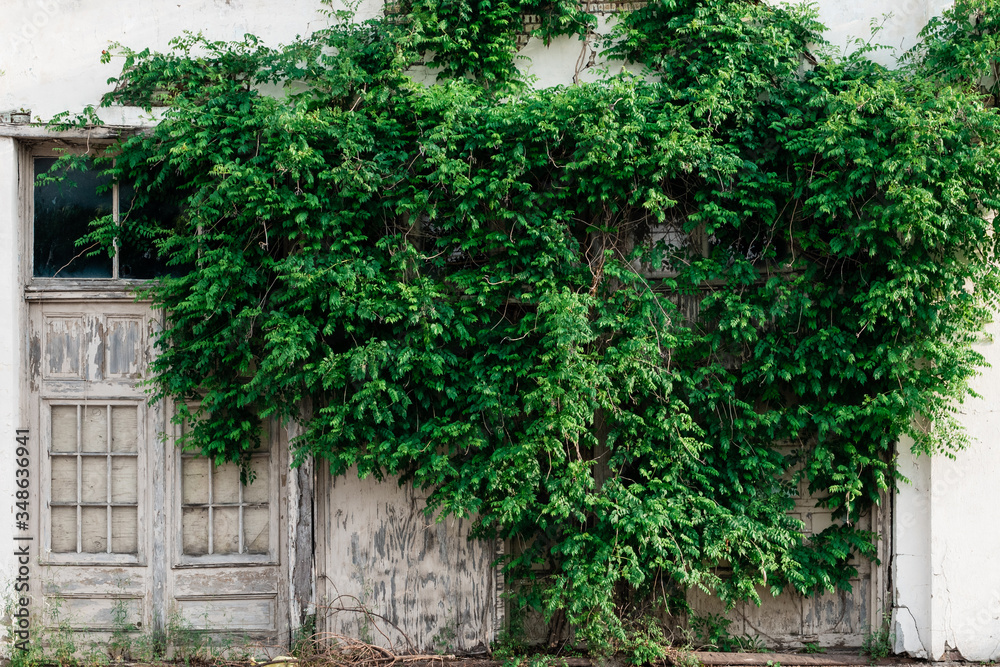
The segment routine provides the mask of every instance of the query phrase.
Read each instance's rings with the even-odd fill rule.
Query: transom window
[[[150,279],[167,274],[170,270],[159,257],[150,239],[125,238],[120,240],[113,256],[98,248],[97,244],[77,243],[88,234],[90,221],[111,215],[117,224],[127,215],[143,216],[162,220],[176,220],[181,210],[175,201],[154,201],[141,208],[133,207],[134,191],[130,186],[113,183],[94,169],[65,171],[58,182],[34,185],[33,248],[33,277],[40,278]],[[35,156],[33,160],[34,175],[56,174],[57,157]]]
[[[51,518],[50,545],[52,553],[121,554],[136,554],[138,546],[137,514],[138,510],[138,405],[100,405],[78,403],[67,405],[52,405],[50,412],[51,438],[50,444],[51,484],[50,496]]]

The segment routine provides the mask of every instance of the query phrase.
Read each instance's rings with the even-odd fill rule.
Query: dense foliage
[[[519,76],[512,43],[523,11],[545,16],[546,38],[591,38],[596,22],[571,1],[414,0],[388,21],[343,21],[279,48],[185,36],[167,54],[116,48],[126,64],[105,104],[166,105],[156,129],[121,140],[104,166],[139,192],[121,227],[100,220],[92,238],[155,238],[163,254],[192,269],[151,285],[147,293],[169,314],[155,366],[155,395],[199,403],[187,443],[218,460],[242,460],[255,446],[259,418],[300,419],[305,434],[293,443],[297,461],[318,456],[337,474],[395,475],[431,491],[433,509],[476,517],[476,535],[511,539],[510,574],[530,581],[532,563],[546,562],[553,573],[521,592],[550,613],[560,610],[595,646],[624,640],[627,612],[640,600],[698,586],[731,601],[757,598],[762,586],[808,592],[848,586],[851,554],[873,555],[873,537],[855,522],[896,481],[895,444],[908,435],[920,452],[956,451],[965,441],[954,414],[981,359],[972,347],[998,292],[994,211],[1000,190],[997,115],[979,78],[995,70],[994,39],[997,2],[969,0],[927,28],[924,45],[894,71],[869,61],[866,46],[844,57],[827,54],[813,10],[740,0],[657,0],[620,18],[603,40],[606,56],[634,64],[586,84],[535,91]],[[843,520],[807,541],[788,512],[800,482]],[[166,225],[140,213],[166,192],[183,200],[185,214]],[[441,72],[434,86],[416,82],[409,73],[429,60]]]

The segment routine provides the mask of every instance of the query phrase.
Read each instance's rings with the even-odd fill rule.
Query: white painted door
[[[269,423],[263,430],[262,448],[250,458],[256,480],[243,486],[237,464],[216,465],[202,456],[182,452],[159,436],[173,430],[159,405],[149,406],[140,380],[145,376],[155,315],[143,303],[91,300],[44,300],[30,304],[34,427],[40,442],[41,578],[50,625],[65,624],[84,631],[111,632],[124,624],[138,631],[168,627],[209,630],[272,645],[285,644],[288,634],[281,523],[286,460],[282,431]]]
[[[147,404],[140,382],[147,362],[148,341],[155,319],[147,306],[122,300],[94,301],[35,294],[29,304],[30,393],[31,433],[36,434],[37,495],[40,581],[47,624],[64,624],[83,630],[106,632],[125,622],[138,628],[152,628],[161,602],[154,597],[156,572],[162,546],[154,540],[156,486],[149,483],[163,467],[162,447],[155,435],[162,427],[162,414]]]
[[[126,188],[100,188],[100,177],[85,169],[72,175],[72,183],[36,185],[35,175],[56,168],[51,147],[22,146],[21,154],[25,304],[27,312],[25,392],[32,456],[32,529],[39,541],[33,592],[36,614],[46,625],[68,627],[99,638],[126,628],[135,639],[145,632],[175,629],[200,631],[186,636],[223,636],[238,644],[245,638],[270,645],[288,644],[287,561],[281,526],[286,514],[287,440],[277,425],[267,424],[262,448],[251,458],[257,481],[243,486],[236,465],[213,466],[206,459],[177,451],[166,407],[148,403],[144,385],[161,315],[133,298],[135,281],[154,277],[167,269],[139,248],[119,248],[113,257],[89,257],[75,241],[87,231],[87,220],[102,214],[118,215]]]

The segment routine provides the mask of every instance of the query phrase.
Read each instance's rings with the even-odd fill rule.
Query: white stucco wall
[[[248,32],[262,37],[269,45],[284,42],[329,23],[318,0],[63,0],[5,0],[0,35],[0,112],[27,108],[44,120],[61,111],[78,111],[88,104],[96,104],[107,89],[106,79],[120,72],[120,59],[104,66],[99,63],[100,52],[113,41],[135,48],[165,49],[169,40],[185,31],[201,31],[214,40],[238,40]],[[950,3],[944,0],[824,0],[819,2],[820,18],[829,28],[828,39],[836,46],[849,50],[851,38],[868,38],[872,20],[888,15],[877,41],[903,51],[915,44],[915,35],[928,19]],[[580,57],[586,47],[576,38],[563,38],[548,46],[535,39],[521,52],[521,67],[536,77],[539,87],[569,83],[590,54]],[[358,18],[367,18],[379,12],[381,0],[363,0],[357,8]],[[134,116],[121,117],[106,111],[105,121],[117,123],[134,121]],[[878,57],[887,64],[893,63],[893,53],[885,50]],[[589,79],[594,74],[583,71],[580,78]],[[603,16],[598,31],[607,25]]]
[[[905,445],[899,449],[904,472],[914,483],[899,490],[896,500],[894,583],[896,650],[932,660],[960,658],[979,662],[1000,658],[1000,573],[994,563],[1000,548],[1000,486],[1000,366],[1000,344],[986,338],[978,347],[993,367],[984,369],[974,386],[982,398],[967,401],[961,408],[962,419],[975,443],[952,460],[944,456],[914,458]],[[993,324],[986,333],[992,336],[1000,335],[1000,326]]]
[[[930,555],[931,515],[930,499],[931,479],[931,462],[927,457],[915,458],[910,451],[911,441],[906,440],[898,446],[900,472],[911,482],[901,486],[896,495],[892,542],[893,546],[892,579],[893,590],[890,595],[894,605],[891,622],[895,637],[894,650],[900,653],[906,652],[914,657],[925,658],[929,656],[930,639],[929,634],[932,601]]]
[[[916,36],[930,18],[940,13],[953,3],[949,0],[823,0],[818,3],[820,21],[829,28],[826,36],[831,45],[846,53],[854,50],[854,40],[859,39],[867,41],[871,35],[873,24],[882,28],[872,43],[882,44],[892,48],[877,53],[873,57],[884,65],[894,65],[895,57],[916,45]]]
[[[186,31],[202,32],[209,38],[219,40],[240,40],[247,32],[259,36],[272,45],[284,42],[328,24],[328,18],[320,11],[324,7],[316,0],[4,0],[0,25],[0,69],[6,73],[0,79],[0,110],[30,108],[33,115],[46,119],[59,112],[67,110],[78,111],[88,104],[97,104],[101,93],[109,89],[105,80],[120,73],[121,60],[102,66],[99,61],[101,52],[113,41],[134,48],[167,49],[168,41]],[[375,4],[368,2],[359,7],[359,17],[368,18]]]
[[[18,185],[15,144],[12,139],[0,137],[0,444],[0,536],[0,600],[11,594],[10,580],[14,573],[15,517],[14,513],[16,429],[23,427],[20,412],[20,365],[23,342],[19,323],[20,297],[18,266]]]
[[[985,342],[981,348],[995,367],[980,377],[977,386],[984,398],[964,406],[964,419],[977,444],[953,461],[942,457],[913,459],[905,443],[899,448],[902,471],[913,483],[900,489],[895,499],[893,586],[896,649],[936,660],[955,649],[968,660],[1000,659],[1000,571],[990,563],[1000,549],[1000,532],[994,529],[1000,516],[998,414],[994,405],[1000,395],[1000,346]],[[0,10],[0,112],[25,108],[41,119],[96,103],[107,89],[106,79],[119,73],[121,61],[102,67],[98,57],[111,41],[132,47],[165,49],[169,40],[187,30],[202,31],[212,39],[235,40],[250,32],[274,45],[326,24],[319,0],[3,0]],[[9,576],[14,564],[11,546],[14,536],[13,435],[21,423],[21,356],[23,344],[20,304],[17,180],[14,140],[0,137],[0,351],[0,433],[6,444],[0,448],[0,580]],[[950,4],[944,0],[821,0],[820,19],[830,27],[828,38],[834,45],[850,50],[850,38],[868,39],[872,20],[891,13],[877,39],[901,52],[913,46],[916,34],[929,18]],[[547,48],[535,39],[522,52],[522,65],[543,86],[569,83],[577,71],[584,45],[575,39],[562,39]],[[135,122],[133,112],[105,112],[105,121],[115,124]],[[374,14],[381,0],[365,0],[358,13],[363,18]],[[895,53],[886,50],[877,56],[883,63],[892,65]]]

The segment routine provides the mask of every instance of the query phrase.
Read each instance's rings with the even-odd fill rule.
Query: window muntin
[[[650,226],[646,234],[639,241],[648,255],[641,265],[641,272],[648,277],[660,278],[676,276],[685,264],[693,258],[708,256],[712,241],[701,226],[690,232],[686,232],[680,219],[667,224]]]
[[[49,513],[50,551],[55,554],[138,554],[138,467],[139,409],[137,404],[96,404],[89,402],[52,405],[49,412],[50,423],[49,462],[50,466]]]

